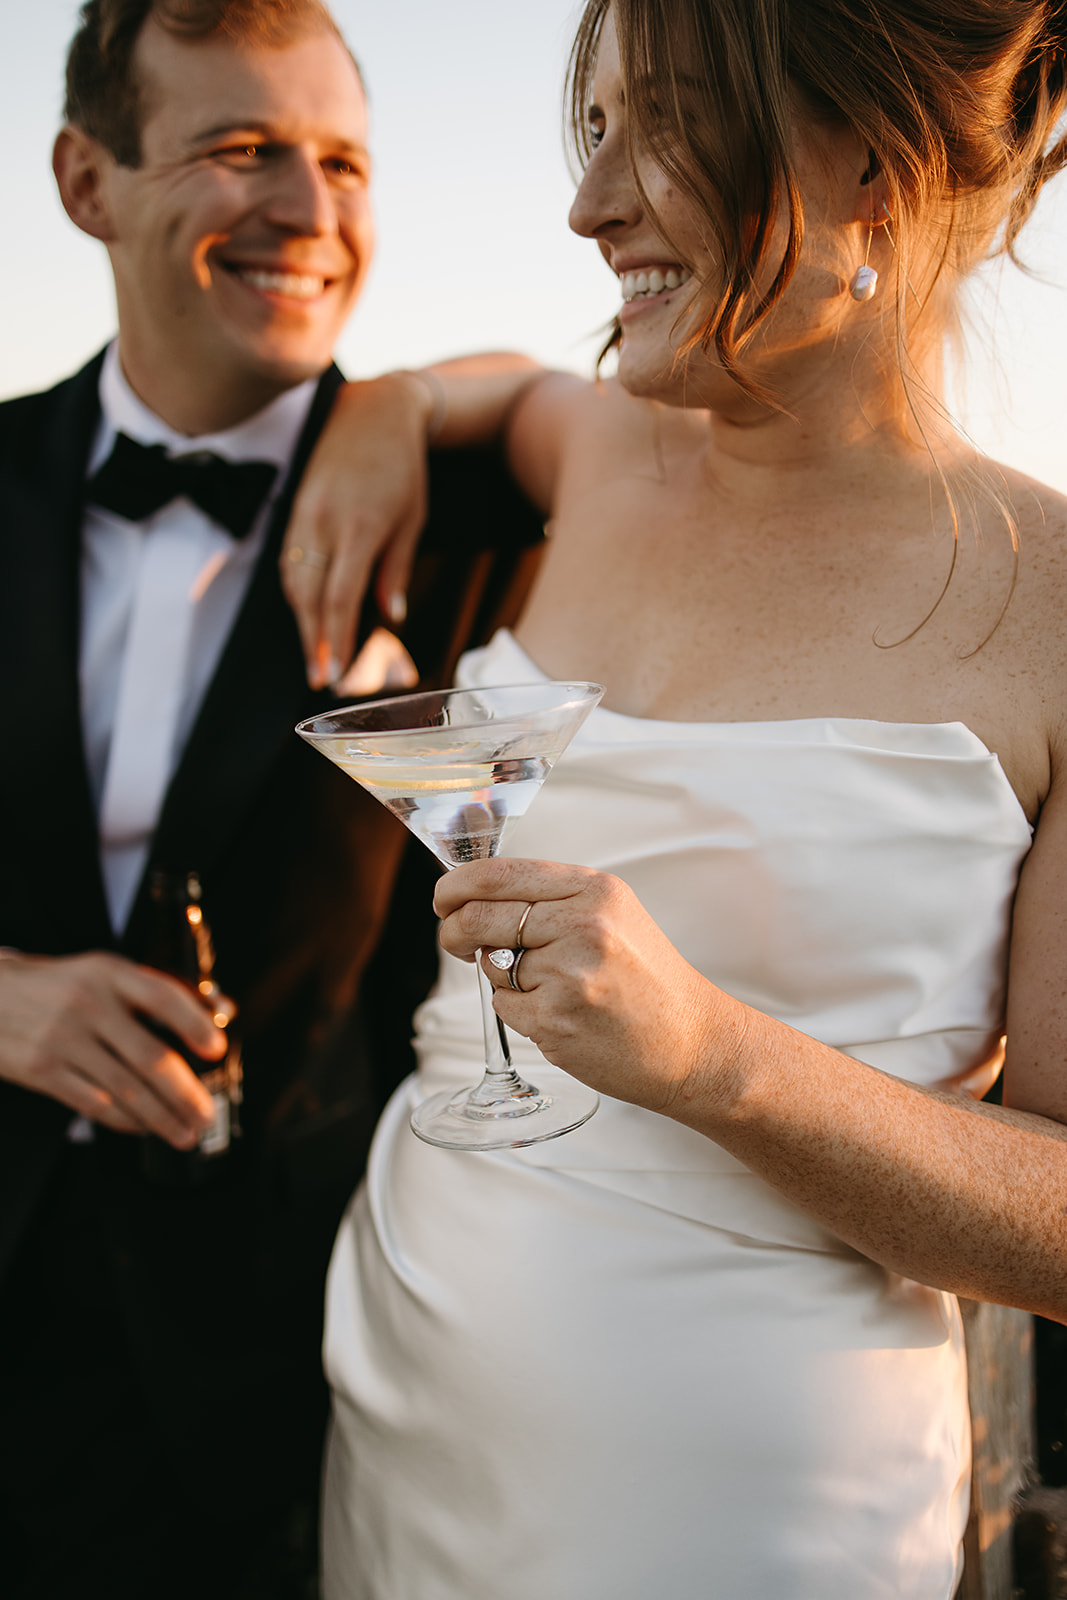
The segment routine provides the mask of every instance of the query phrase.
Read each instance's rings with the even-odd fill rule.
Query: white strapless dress
[[[325,1600],[948,1600],[955,1588],[967,1502],[969,1448],[962,1332],[953,1298],[892,1276],[835,1238],[713,1143],[672,1121],[608,1098],[580,1131],[524,1150],[499,1154],[452,1153],[423,1145],[407,1128],[413,1102],[446,1086],[477,1081],[483,1049],[473,970],[446,957],[437,987],[418,1015],[419,1072],[392,1099],[375,1140],[367,1179],[345,1216],[330,1267],[325,1358],[334,1401],[324,1503]],[[623,877],[684,956],[726,991],[861,1060],[920,1084],[962,1075],[988,1056],[1001,1031],[1009,908],[1031,829],[996,759],[965,726],[888,724],[835,718],[731,725],[653,722],[596,710],[509,841],[507,854],[588,864]],[[541,674],[506,632],[461,663],[462,684],[527,682]],[[518,1068],[547,1086],[557,1074],[524,1039],[514,1041]]]

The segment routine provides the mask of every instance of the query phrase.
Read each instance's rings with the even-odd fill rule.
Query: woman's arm
[[[1010,1016],[1026,1037],[1008,1056],[1010,1109],[974,1103],[963,1096],[916,1087],[861,1063],[729,997],[687,964],[620,880],[582,868],[511,859],[471,864],[446,875],[436,890],[443,945],[461,958],[511,942],[523,904],[536,902],[525,927],[521,995],[483,960],[496,986],[496,1007],[507,1025],[533,1039],[548,1059],[596,1088],[678,1120],[712,1139],[842,1239],[896,1273],[969,1296],[1012,1304],[1067,1322],[1067,1144],[1063,1013],[1067,966],[1066,919],[1054,909],[1067,903],[1062,798],[1054,799],[1041,819],[1042,845],[1029,861],[1019,898]]]
[[[447,449],[506,440],[513,471],[530,498],[546,507],[554,484],[559,445],[555,398],[563,388],[583,387],[578,380],[548,373],[529,358],[515,354],[489,354],[461,358],[416,372],[398,372],[343,387],[314,452],[296,498],[281,557],[282,585],[297,617],[312,685],[335,681],[351,658],[360,608],[374,568],[377,601],[384,617],[401,622],[414,551],[426,516],[428,444]],[[522,403],[536,390],[544,392],[536,405]]]

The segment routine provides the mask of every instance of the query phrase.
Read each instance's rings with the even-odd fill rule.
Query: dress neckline
[[[967,724],[959,720],[927,723],[833,716],[699,721],[650,718],[614,711],[602,704],[597,706],[584,727],[587,734],[591,724],[608,718],[613,724],[662,733],[677,730],[688,739],[701,732],[722,737],[732,734],[749,742],[774,733],[791,740],[801,740],[806,732],[820,731],[823,736],[818,742],[868,748],[863,736],[864,730],[878,731],[883,740],[878,749],[916,757],[947,752],[929,749],[929,743],[939,735],[946,735],[962,754],[981,757],[991,762],[1030,834],[1034,829],[997,756]],[[509,654],[521,668],[537,680],[550,681],[548,676],[520,645],[510,628],[500,628],[479,654]],[[923,751],[905,742],[909,733],[928,745]]]
[[[757,719],[668,719],[648,717],[615,711],[601,703],[596,709],[596,714],[609,716],[626,722],[647,723],[650,727],[681,728],[762,728],[830,725],[889,728],[962,729],[988,755],[996,757],[980,737],[961,721],[936,722],[886,721],[876,719],[825,715],[805,717]],[[536,678],[547,682],[552,680],[521,646],[510,629],[500,628],[485,648],[490,651],[502,643],[514,653]]]

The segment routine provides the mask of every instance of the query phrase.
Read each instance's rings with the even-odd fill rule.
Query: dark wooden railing
[[[965,1539],[965,1570],[956,1600],[1012,1600],[1016,1595],[1013,1524],[1022,1498],[1032,1487],[1034,1476],[1033,1366],[1033,1319],[1025,1313],[997,1305],[961,1300],[967,1346],[973,1453],[971,1511]]]
[[[1067,1488],[1045,1487],[1037,1480],[1034,1414],[1034,1323],[1029,1314],[994,1305],[961,1300],[967,1344],[973,1442],[972,1505],[965,1540],[965,1571],[955,1600],[1067,1600]]]

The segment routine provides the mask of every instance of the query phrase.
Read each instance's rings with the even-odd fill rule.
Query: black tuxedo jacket
[[[245,1062],[243,1189],[256,1192],[257,1234],[276,1267],[277,1240],[264,1218],[282,1221],[305,1194],[315,1193],[328,1234],[343,1196],[358,1176],[377,1099],[366,1070],[366,1029],[385,1039],[411,998],[388,975],[403,975],[404,961],[381,963],[370,1009],[356,1005],[361,977],[379,937],[404,844],[404,832],[383,809],[292,733],[295,722],[334,703],[330,694],[308,691],[296,628],[278,583],[277,560],[294,490],[342,376],[333,368],[322,379],[250,588],[165,799],[147,866],[199,871],[216,946],[218,979],[240,1006]],[[79,553],[86,461],[98,420],[99,359],[53,390],[0,405],[0,871],[0,945],[50,955],[110,949],[144,960],[148,907],[143,883],[120,943],[111,934],[99,863],[96,825],[82,743],[79,692]],[[542,535],[540,518],[514,488],[494,452],[443,454],[431,465],[431,507],[402,636],[428,684],[448,681],[458,651],[512,613]],[[0,1082],[0,1278],[62,1152],[70,1111],[49,1099]],[[119,1254],[149,1259],[160,1245],[129,1218],[117,1220]],[[104,1134],[100,1140],[121,1167],[136,1142]],[[431,926],[430,906],[409,910]]]

